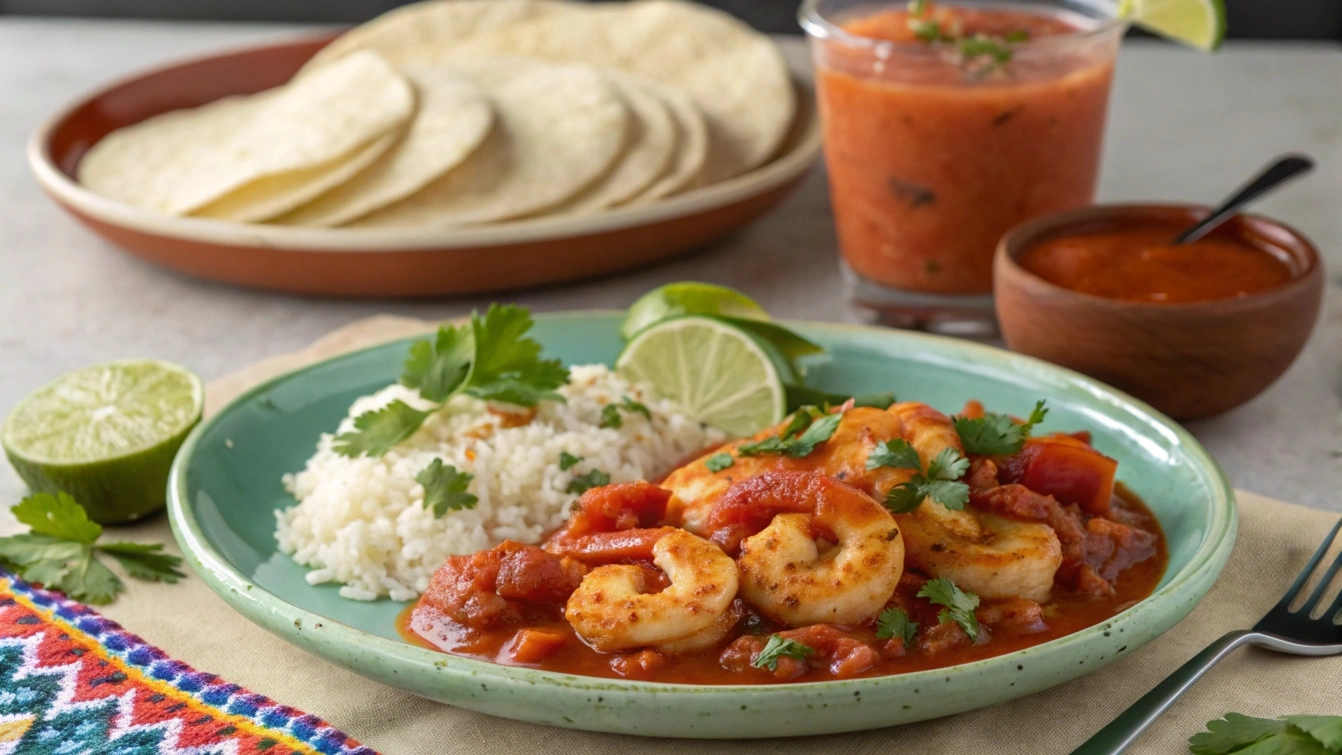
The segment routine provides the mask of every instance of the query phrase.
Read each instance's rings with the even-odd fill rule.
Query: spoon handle
[[[1273,163],[1219,206],[1206,218],[1196,225],[1184,232],[1172,242],[1175,246],[1194,242],[1206,235],[1238,212],[1241,207],[1277,185],[1293,177],[1313,169],[1314,161],[1306,155],[1293,154],[1280,157]]]

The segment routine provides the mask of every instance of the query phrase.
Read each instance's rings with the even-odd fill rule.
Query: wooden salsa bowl
[[[1237,298],[1194,303],[1162,304],[1114,300],[1066,289],[1030,273],[1016,262],[1025,247],[1044,239],[1128,223],[1156,222],[1192,225],[1208,213],[1207,207],[1191,205],[1101,205],[1049,214],[1014,227],[1000,242],[995,258],[994,283],[997,314],[1005,341],[1012,350],[1065,366],[1104,381],[1143,400],[1175,419],[1188,420],[1212,416],[1240,406],[1265,390],[1283,374],[1305,346],[1320,311],[1325,280],[1323,267],[1312,243],[1299,232],[1279,222],[1253,215],[1241,215],[1226,224],[1247,239],[1264,242],[1284,252],[1295,277],[1285,285]]]

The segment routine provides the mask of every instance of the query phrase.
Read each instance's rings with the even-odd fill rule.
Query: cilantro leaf
[[[950,510],[962,510],[969,499],[969,486],[961,481],[932,480],[924,482],[921,491],[925,499],[930,499]]]
[[[803,432],[821,415],[821,411],[816,407],[812,406],[806,406],[800,408],[789,417],[789,422],[784,428],[779,437],[785,440],[798,435]]]
[[[712,455],[705,461],[705,465],[710,472],[716,473],[724,470],[734,465],[734,458],[728,453],[723,452]]]
[[[885,467],[904,469],[922,470],[922,464],[917,452],[908,441],[901,439],[893,439],[876,446],[866,460],[866,468],[870,470]]]
[[[877,618],[877,637],[881,639],[900,638],[906,647],[911,644],[918,630],[918,624],[912,621],[907,613],[902,608],[894,607],[884,610]]]
[[[470,326],[474,337],[475,351],[470,377],[465,391],[478,398],[534,407],[541,400],[563,400],[554,390],[568,381],[568,371],[559,360],[540,360],[541,346],[535,339],[524,337],[534,322],[526,309],[513,305],[500,306],[494,303],[483,317],[473,316]]]
[[[1342,751],[1342,716],[1314,715],[1287,715],[1280,718],[1304,732],[1334,753]]]
[[[566,471],[578,463],[582,461],[584,457],[575,456],[565,451],[560,453],[559,462],[559,467],[561,471]]]
[[[181,558],[162,552],[164,545],[124,542],[97,545],[97,550],[113,557],[126,571],[130,576],[147,581],[174,583],[186,576],[178,568],[181,564]]]
[[[957,46],[961,54],[968,59],[983,56],[989,57],[995,65],[1001,65],[1010,61],[1013,56],[1013,52],[1008,45],[1001,43],[981,34],[958,40]]]
[[[33,533],[50,536],[87,545],[94,543],[102,534],[102,526],[88,519],[84,509],[70,496],[63,492],[54,493],[36,493],[22,500],[10,509],[14,516],[20,523],[28,525]]]
[[[436,517],[441,518],[450,510],[473,509],[478,501],[478,496],[465,492],[474,475],[460,471],[453,465],[444,464],[441,459],[436,458],[415,476],[415,480],[426,489],[423,501],[424,508],[432,508]]]
[[[980,629],[974,610],[979,606],[980,600],[978,596],[962,590],[949,580],[942,578],[927,581],[916,596],[928,599],[931,603],[945,607],[938,614],[939,621],[943,623],[954,622],[962,628],[972,642],[978,638]]]
[[[1010,416],[996,413],[987,413],[981,418],[972,419],[956,416],[953,421],[956,429],[967,452],[976,455],[1007,455],[1019,452],[1035,426],[1043,421],[1048,412],[1044,401],[1038,401],[1024,424],[1017,424]]]
[[[9,568],[21,578],[64,593],[74,600],[98,604],[108,603],[125,587],[121,579],[96,557],[100,552],[120,562],[131,577],[155,581],[174,582],[185,575],[177,569],[181,562],[181,558],[161,552],[163,545],[118,542],[99,545],[95,543],[103,531],[99,525],[89,520],[84,509],[65,492],[53,495],[44,493],[30,496],[11,508],[16,518],[30,527],[30,533],[0,537],[0,564]]]
[[[435,339],[418,341],[412,345],[404,366],[400,382],[409,387],[416,388],[425,399],[439,403],[443,402],[460,389],[470,375],[474,349],[474,343],[471,333],[466,326],[457,327],[441,326],[437,332]]]
[[[769,637],[764,647],[752,661],[751,665],[756,668],[766,668],[770,671],[776,671],[780,657],[787,657],[799,660],[803,660],[816,652],[813,648],[793,640],[784,638],[778,634],[774,634]]]
[[[623,421],[618,406],[614,404],[608,404],[602,408],[599,427],[617,429],[622,427]]]
[[[737,451],[742,457],[746,457],[769,454],[780,454],[785,453],[785,447],[782,439],[778,436],[772,436],[761,441],[744,444],[738,447]]]
[[[894,486],[887,492],[883,505],[892,512],[898,514],[905,514],[916,510],[926,496],[923,490],[923,484],[927,481],[920,473],[912,480]]]
[[[332,447],[336,453],[353,458],[364,455],[381,456],[395,446],[412,436],[434,410],[418,410],[398,399],[382,408],[361,414],[354,421],[355,430],[343,433],[335,438]]]
[[[647,420],[652,420],[651,410],[645,405],[625,395],[620,404],[621,408],[629,412],[634,412],[642,414]]]
[[[969,470],[970,462],[957,449],[949,447],[942,450],[929,464],[927,470],[927,475],[931,480],[946,481],[957,480]]]
[[[611,479],[609,474],[597,469],[592,469],[587,474],[576,476],[570,481],[566,489],[568,493],[581,494],[592,488],[604,486],[610,484]]]
[[[962,510],[970,497],[968,485],[957,480],[969,469],[969,461],[954,448],[943,449],[932,461],[924,474],[918,454],[906,441],[895,439],[877,447],[867,459],[867,468],[888,467],[919,470],[910,480],[895,486],[887,492],[884,505],[894,513],[911,513],[926,499],[930,498],[948,509]]]
[[[1285,721],[1252,717],[1233,712],[1227,714],[1222,718],[1207,723],[1207,731],[1196,734],[1189,740],[1190,750],[1198,755],[1226,755],[1243,749],[1268,738],[1286,734],[1291,726]]]
[[[790,456],[799,458],[807,456],[820,444],[828,440],[834,433],[842,420],[842,414],[836,413],[827,414],[811,423],[801,435],[794,441],[790,445],[786,452]]]

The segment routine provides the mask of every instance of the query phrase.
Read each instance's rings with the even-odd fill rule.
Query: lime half
[[[93,521],[116,524],[137,519],[164,506],[169,468],[186,435],[202,416],[204,390],[199,377],[182,367],[157,360],[127,360],[103,364],[68,373],[31,394],[16,407],[0,428],[0,444],[19,475],[34,492],[64,491],[84,506]]]
[[[1225,36],[1227,25],[1223,0],[1122,0],[1118,14],[1145,29],[1204,51],[1212,51],[1219,47]]]
[[[650,291],[639,298],[627,310],[626,318],[621,327],[621,335],[628,341],[645,328],[663,320],[684,315],[716,315],[763,321],[769,320],[769,316],[759,304],[744,294],[728,287],[698,282],[678,282],[664,285]]]
[[[700,421],[720,428],[736,436],[745,436],[781,421],[785,412],[785,391],[775,364],[760,342],[749,333],[722,321],[706,317],[686,316],[664,321],[643,330],[626,347],[617,360],[616,369],[629,380],[651,384],[662,396],[677,401],[683,409]]]

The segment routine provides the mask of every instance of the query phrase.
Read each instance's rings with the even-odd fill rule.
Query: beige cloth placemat
[[[653,739],[586,733],[519,723],[434,703],[365,679],[300,651],[236,615],[194,575],[176,586],[136,582],[103,613],[181,661],[318,716],[386,755],[560,752],[582,755],[641,753],[778,752],[893,753],[1067,753],[1196,652],[1227,631],[1248,627],[1274,604],[1338,516],[1240,492],[1240,537],[1225,572],[1203,603],[1177,627],[1124,659],[1081,679],[1029,697],[954,717],[897,728],[826,737],[734,742]],[[1342,658],[1299,659],[1250,648],[1232,654],[1155,725],[1131,751],[1139,753],[1187,753],[1185,739],[1228,710],[1267,716],[1301,712],[1342,714]],[[212,412],[245,389],[276,374],[342,352],[428,330],[429,324],[404,318],[378,316],[337,331],[301,352],[270,358],[209,384],[207,407]],[[172,541],[165,517],[126,530],[131,539]]]

